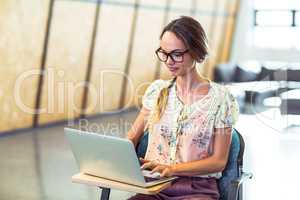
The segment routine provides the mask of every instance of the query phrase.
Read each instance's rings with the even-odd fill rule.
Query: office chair
[[[218,181],[218,185],[220,196],[220,200],[242,200],[242,185],[245,180],[252,178],[252,174],[243,172],[243,157],[245,145],[242,135],[235,129],[232,129],[232,138],[229,155],[228,161],[225,168],[222,173],[222,177]],[[148,132],[145,133],[140,140],[138,144],[136,149],[138,157],[144,157],[147,149],[148,141]]]

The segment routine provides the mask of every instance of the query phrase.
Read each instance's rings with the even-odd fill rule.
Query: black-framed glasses
[[[184,50],[178,49],[174,50],[169,53],[166,52],[160,48],[158,48],[155,52],[157,56],[160,61],[165,62],[167,61],[169,56],[170,56],[171,60],[176,63],[180,63],[183,62],[184,54],[188,52],[189,51],[188,49]]]

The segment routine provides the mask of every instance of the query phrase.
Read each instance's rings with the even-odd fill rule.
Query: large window
[[[295,48],[299,50],[300,48],[300,0],[254,0],[254,18],[253,22],[254,26],[254,45],[258,47],[264,48],[281,49],[291,49]]]

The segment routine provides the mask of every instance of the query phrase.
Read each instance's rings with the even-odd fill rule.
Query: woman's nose
[[[171,65],[173,65],[175,63],[172,59],[171,56],[168,56],[166,62],[166,64]]]

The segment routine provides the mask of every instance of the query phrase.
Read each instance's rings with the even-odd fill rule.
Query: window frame
[[[300,10],[296,9],[253,9],[254,15],[253,22],[254,28],[257,27],[300,27],[300,23],[299,21],[297,25],[296,19],[296,15],[299,15],[300,17]],[[291,21],[290,25],[260,25],[257,21],[257,14],[260,12],[275,12],[273,11],[282,12],[291,12]]]

